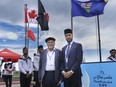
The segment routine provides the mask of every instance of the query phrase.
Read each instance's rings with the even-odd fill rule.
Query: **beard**
[[[69,44],[72,40],[73,39],[67,39],[67,41]]]

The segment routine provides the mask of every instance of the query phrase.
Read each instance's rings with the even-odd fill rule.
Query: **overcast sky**
[[[11,50],[20,54],[22,54],[22,49],[24,46],[24,25],[25,27],[24,18],[24,4],[28,4],[28,8],[37,10],[37,0],[0,0],[0,50],[5,49],[3,48],[8,48]],[[43,44],[45,47],[46,48],[44,41],[48,36],[52,36],[56,38],[56,48],[57,48],[61,49],[66,43],[63,32],[65,28],[71,28],[71,1],[69,0],[41,0],[43,4],[46,11],[47,12],[48,12],[50,17],[49,24],[49,31],[45,32],[41,32],[40,44]],[[88,17],[90,18],[82,17],[74,17],[73,19],[73,23],[74,41],[76,41],[82,44],[83,45],[84,59],[87,61],[99,61],[98,41],[96,17]],[[115,28],[116,23],[116,19],[115,14],[116,16],[116,9],[115,11],[116,5],[116,0],[109,0],[109,1],[105,7],[104,14],[102,15],[100,15],[100,26],[101,40],[102,56],[102,60],[105,60],[108,55],[109,57],[109,50],[112,49],[116,49],[116,42],[115,38],[116,32],[116,26]],[[30,40],[30,49],[29,49],[31,58],[34,52],[36,52],[36,42],[34,42]],[[30,26],[35,35],[37,34],[37,27]]]

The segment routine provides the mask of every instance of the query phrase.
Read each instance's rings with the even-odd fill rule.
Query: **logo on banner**
[[[81,6],[83,8],[89,13],[90,11],[91,5],[92,7],[92,2],[88,3],[82,3]]]

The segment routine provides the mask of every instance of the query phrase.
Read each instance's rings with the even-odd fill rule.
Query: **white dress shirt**
[[[34,70],[37,71],[39,70],[39,64],[40,58],[40,54],[36,54],[38,55],[34,56],[33,64],[34,66]]]
[[[48,49],[47,56],[46,69],[46,71],[55,71],[55,48],[53,51],[49,51]]]
[[[107,61],[116,61],[116,57],[113,57],[111,56],[107,58]]]
[[[27,59],[23,56],[19,59],[18,63],[20,72],[24,73],[25,75],[28,71],[29,73],[30,74],[31,74],[33,70],[33,66],[31,58],[29,56]]]

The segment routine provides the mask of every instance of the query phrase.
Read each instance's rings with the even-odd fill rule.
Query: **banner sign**
[[[116,67],[115,69],[116,65],[116,62],[104,62],[100,63],[90,63],[82,64],[81,66],[83,75],[82,78],[82,87],[116,87]]]

